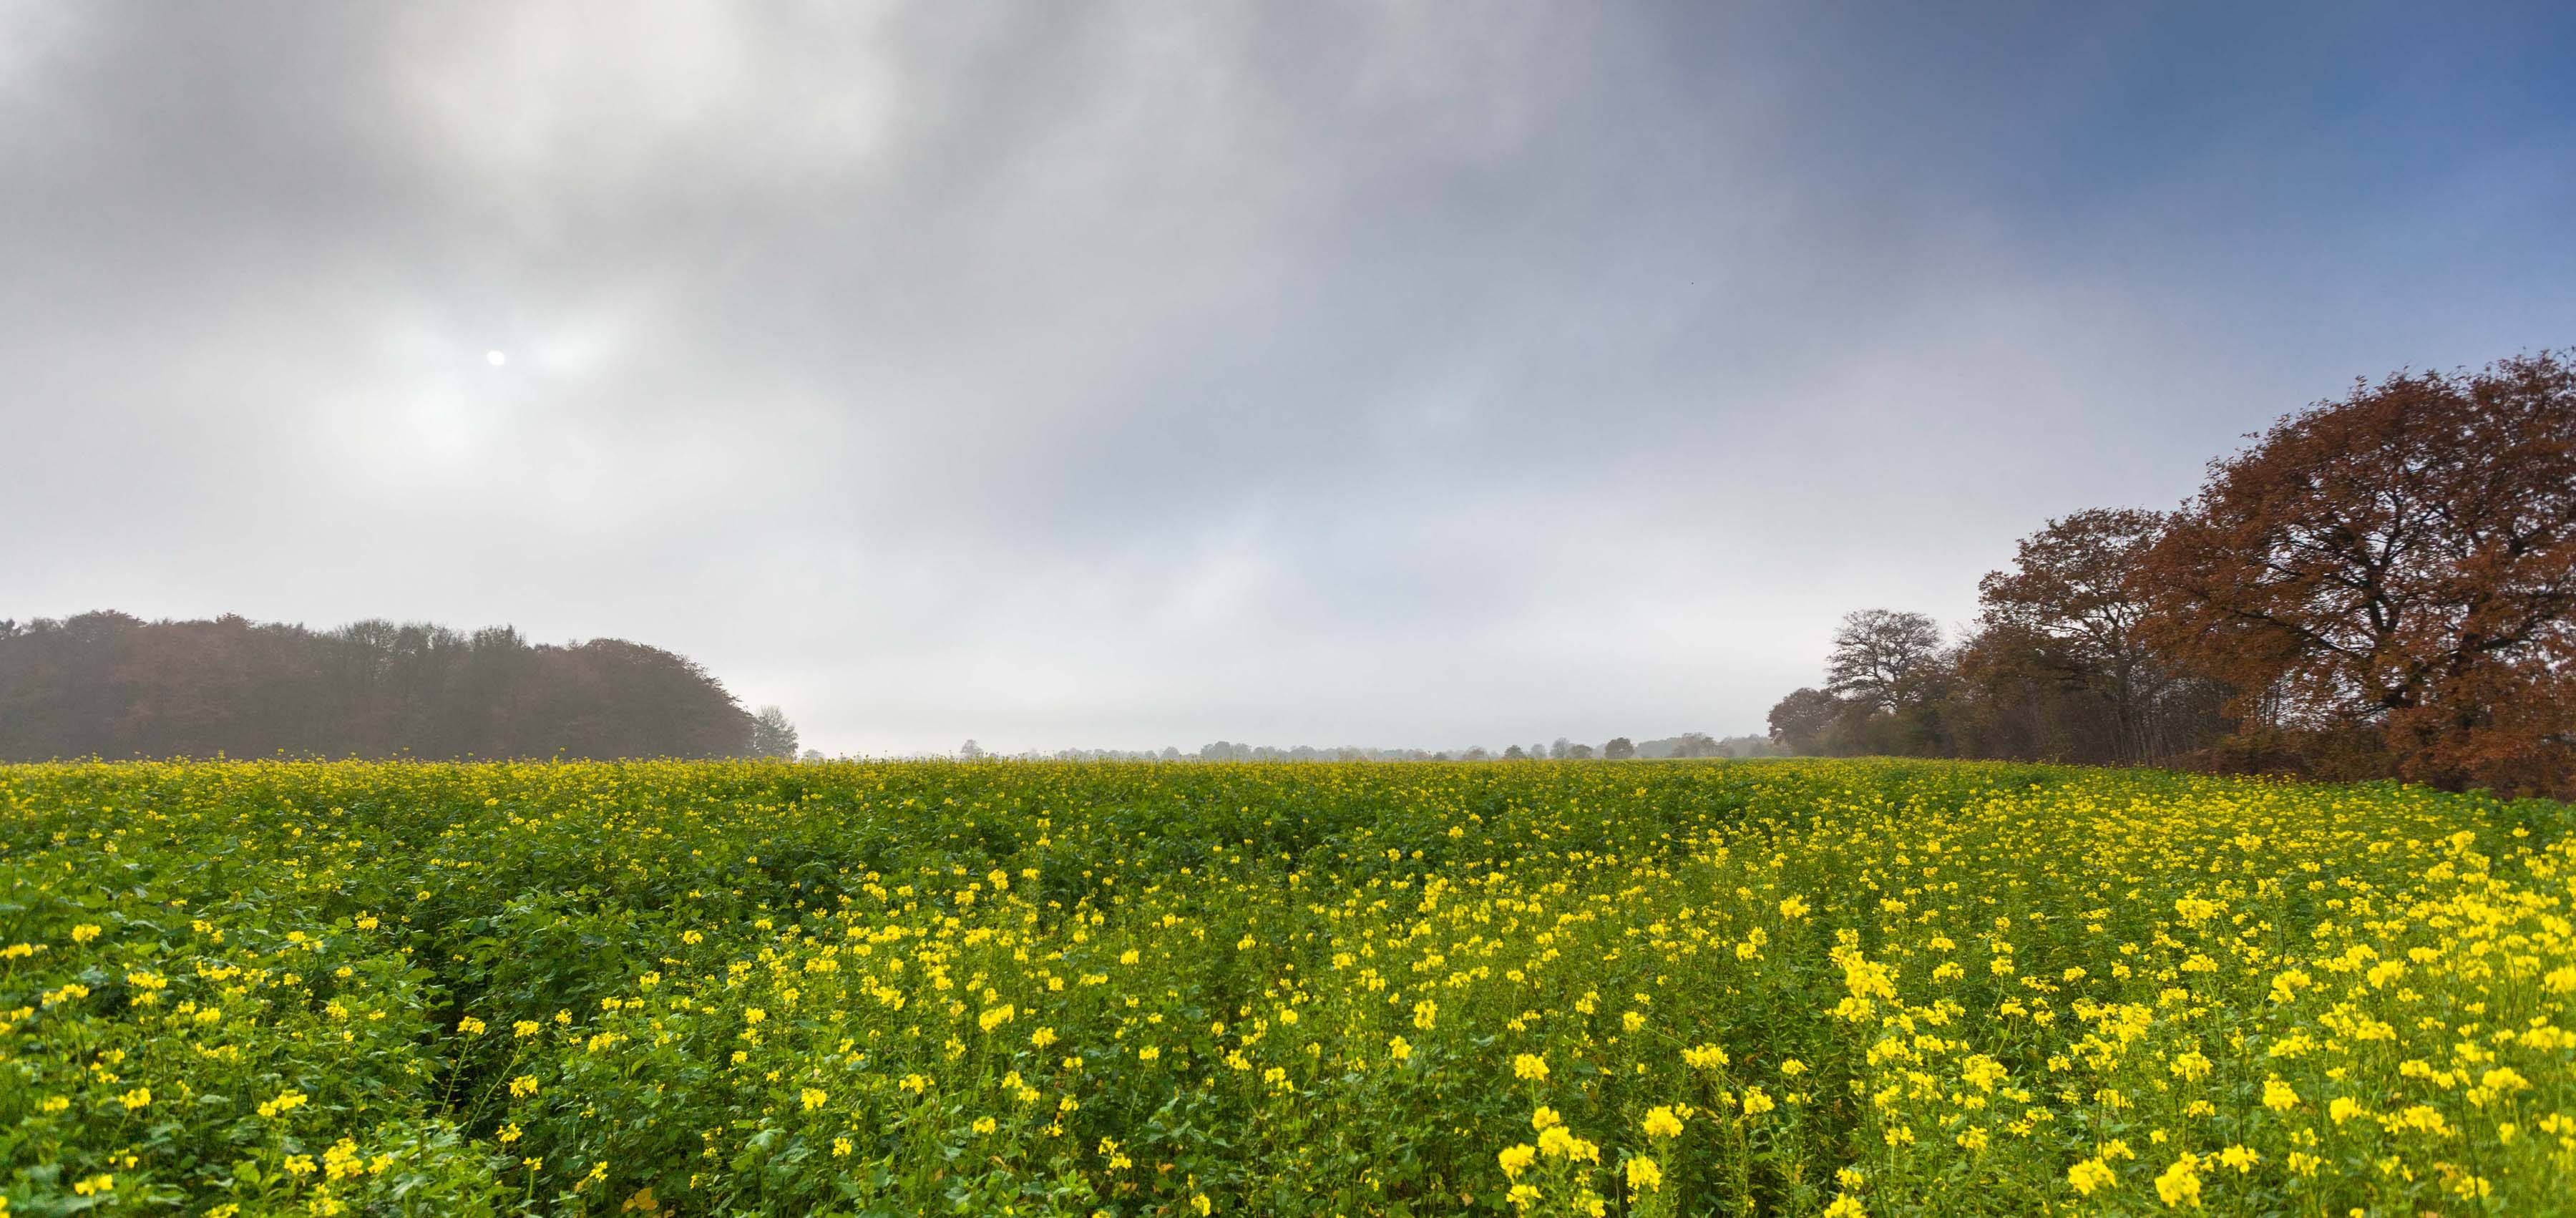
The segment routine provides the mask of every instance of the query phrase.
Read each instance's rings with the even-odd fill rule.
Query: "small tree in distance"
[[[753,728],[753,752],[758,756],[794,760],[798,754],[798,732],[780,707],[771,704],[760,709],[755,716]]]
[[[1621,736],[1613,738],[1602,747],[1602,755],[1604,759],[1618,760],[1631,759],[1636,756],[1636,747],[1629,738]]]
[[[1912,679],[1940,655],[1942,640],[1938,624],[1924,614],[1873,608],[1848,614],[1837,632],[1829,662],[1827,691],[1892,712],[1907,699]]]

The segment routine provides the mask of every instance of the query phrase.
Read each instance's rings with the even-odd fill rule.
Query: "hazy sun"
[[[507,361],[507,354],[499,350],[491,350],[486,353],[487,362],[491,365],[497,367],[504,365]]]

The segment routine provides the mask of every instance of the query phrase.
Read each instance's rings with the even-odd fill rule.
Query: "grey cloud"
[[[2357,375],[2568,340],[2570,251],[2533,240],[2569,212],[2568,100],[2522,46],[2563,29],[2545,10],[2430,35],[2361,13],[2320,43],[2301,21],[2204,12],[1944,16],[1791,6],[1419,5],[54,5],[0,4],[0,503],[6,616],[113,606],[147,614],[512,621],[544,638],[616,633],[686,651],[832,749],[1193,745],[1207,738],[1399,744],[1742,731],[1814,668],[1834,616],[1873,603],[1967,617],[1975,579],[2043,516],[2097,503],[2169,503],[2234,436]],[[2414,175],[2389,171],[2427,130],[2453,138]]]

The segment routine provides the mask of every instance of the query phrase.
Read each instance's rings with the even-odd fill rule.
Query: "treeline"
[[[2099,508],[2054,520],[2021,541],[2013,568],[1983,578],[1979,616],[1953,641],[1924,614],[1868,609],[1844,619],[1821,687],[1794,691],[1770,711],[1772,738],[1795,753],[1987,757],[2292,773],[2332,779],[2396,777],[2448,788],[2576,798],[2576,366],[2548,351],[2454,374],[2401,373],[2285,418],[2242,451],[2211,463],[2205,486],[2173,512]]]
[[[0,623],[0,760],[27,761],[76,757],[341,756],[378,757],[733,757],[794,751],[794,729],[773,707],[756,719],[699,665],[669,651],[610,638],[563,646],[532,643],[507,626],[464,633],[433,625],[363,621],[325,632],[228,616],[210,621],[146,621],[118,612],[93,612],[61,620]]]
[[[1292,746],[1251,745],[1219,739],[1191,752],[1168,746],[1161,750],[1069,749],[1002,754],[990,752],[970,738],[955,754],[967,762],[991,759],[1077,761],[1094,760],[1296,762],[1402,761],[1429,762],[1545,759],[1584,759],[1747,758],[1783,755],[1784,749],[1769,737],[1746,735],[1719,739],[1702,732],[1686,732],[1674,737],[1635,742],[1626,737],[1614,737],[1598,748],[1559,737],[1552,744],[1510,745],[1497,752],[1480,745],[1456,749]]]

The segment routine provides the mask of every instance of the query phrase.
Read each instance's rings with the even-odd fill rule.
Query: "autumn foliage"
[[[2207,486],[2170,523],[2132,577],[2150,607],[2144,634],[2191,666],[2231,685],[2260,742],[2327,772],[2385,772],[2444,785],[2568,793],[2576,755],[2576,685],[2576,407],[2576,368],[2549,353],[2501,362],[2477,373],[2396,375],[2280,421],[2249,450],[2213,464]]]
[[[507,627],[463,633],[430,625],[363,621],[326,632],[229,616],[210,621],[143,621],[119,612],[97,612],[21,625],[0,620],[0,762],[81,757],[265,756],[496,757],[743,756],[755,752],[757,723],[716,679],[692,661],[662,649],[610,638],[560,646],[531,642]]]
[[[1983,579],[1979,622],[1955,648],[1907,650],[1901,672],[1861,687],[1845,671],[1886,653],[1883,624],[1903,617],[1928,630],[1930,619],[1878,610],[1852,616],[1837,642],[1830,695],[1803,689],[1774,712],[1775,733],[1810,751],[2004,757],[2285,771],[2329,778],[2397,777],[2449,788],[2576,798],[2576,368],[2565,354],[2544,352],[2456,373],[2400,373],[2284,418],[2240,452],[2213,462],[2204,488],[2172,513],[2098,508],[2054,520],[2019,544],[2015,567]]]

